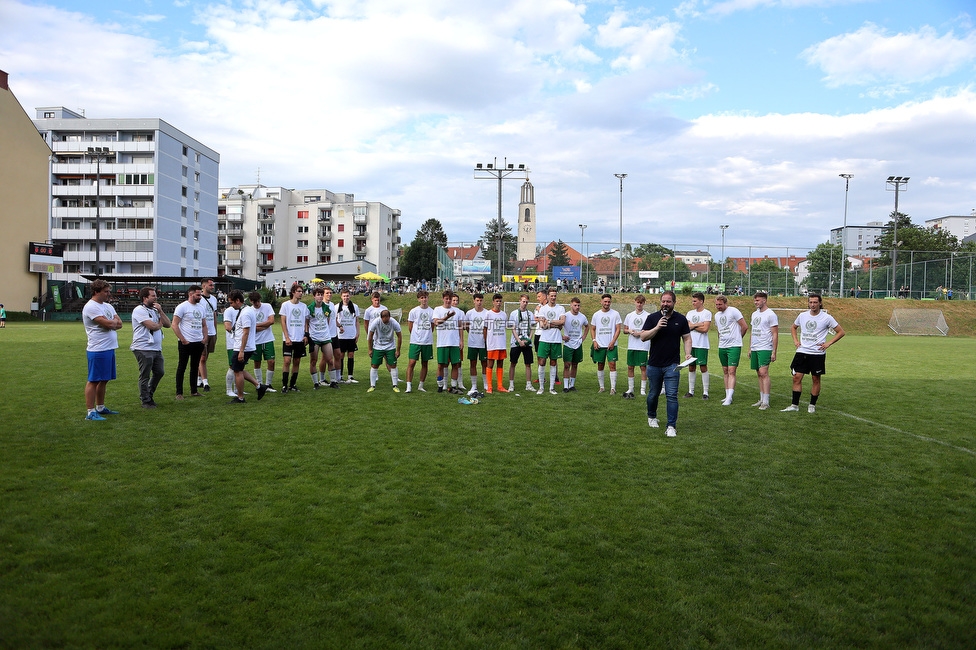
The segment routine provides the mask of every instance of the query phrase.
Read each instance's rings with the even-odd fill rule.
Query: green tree
[[[836,273],[840,271],[840,265],[843,257],[841,245],[834,245],[826,242],[818,245],[814,250],[807,252],[808,272],[812,274],[817,273]]]
[[[656,243],[649,243],[640,245],[633,250],[634,257],[643,258],[646,256],[656,256],[661,258],[674,256],[673,250]]]
[[[898,260],[899,266],[908,260],[902,260],[901,251],[914,251],[912,258],[915,262],[935,259],[943,259],[947,257],[946,253],[960,250],[958,238],[941,228],[925,228],[913,224],[909,216],[898,212],[897,225],[897,235],[898,241],[897,248],[899,252]],[[891,265],[891,253],[893,248],[895,215],[892,211],[890,220],[886,225],[884,233],[878,239],[872,250],[879,250],[881,254],[877,261],[880,266]]]
[[[437,278],[437,244],[423,239],[415,238],[413,242],[407,247],[401,259],[400,271],[403,276],[416,280]]]
[[[448,243],[448,238],[439,220],[432,218],[428,218],[422,225],[415,236],[415,239],[421,239],[432,242],[441,247],[446,247]]]
[[[498,254],[498,219],[493,219],[486,223],[486,230],[478,244],[482,248],[484,258],[492,261],[493,267],[497,266]],[[516,259],[517,251],[517,239],[507,221],[502,219],[501,225],[503,259],[503,264],[506,268],[501,269],[504,274],[509,264]]]
[[[548,257],[549,267],[551,269],[556,266],[570,266],[571,262],[570,261],[566,244],[561,239],[553,244]]]

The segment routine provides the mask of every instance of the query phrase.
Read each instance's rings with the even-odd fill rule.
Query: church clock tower
[[[534,187],[527,179],[521,188],[521,197],[519,207],[517,223],[517,260],[528,260],[536,258],[536,208],[534,198]]]

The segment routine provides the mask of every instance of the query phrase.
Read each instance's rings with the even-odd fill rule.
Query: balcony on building
[[[271,243],[259,243],[257,246],[257,251],[263,253],[274,252],[275,247],[273,242]]]
[[[353,234],[354,239],[359,241],[363,241],[367,239],[367,233],[365,229],[357,229]]]
[[[258,263],[257,267],[259,271],[265,273],[273,271],[273,262],[269,261],[264,261]]]
[[[327,224],[332,222],[331,213],[331,209],[327,210],[320,210],[318,216],[318,222]]]
[[[317,250],[319,254],[331,254],[332,248],[330,243],[323,243],[318,246]]]
[[[368,222],[368,214],[354,214],[353,221],[354,225],[366,225]]]
[[[258,221],[263,222],[267,222],[274,221],[275,217],[275,211],[273,207],[267,209],[263,209],[258,212]]]
[[[237,212],[228,212],[223,218],[229,223],[237,223],[239,224],[244,222],[244,217],[243,213]]]
[[[319,233],[318,238],[323,241],[329,241],[333,238],[333,234],[331,230],[326,230]]]
[[[360,246],[356,246],[354,249],[354,253],[357,255],[366,255],[368,251],[368,247],[366,245],[362,245]]]

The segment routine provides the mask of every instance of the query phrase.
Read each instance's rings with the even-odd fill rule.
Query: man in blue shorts
[[[87,411],[86,420],[100,421],[105,419],[104,415],[119,413],[105,407],[105,394],[108,381],[116,379],[115,351],[118,347],[117,331],[123,327],[121,319],[109,302],[112,290],[111,285],[99,278],[91,283],[92,296],[83,309],[83,321],[87,336],[88,378],[85,389],[86,407]]]

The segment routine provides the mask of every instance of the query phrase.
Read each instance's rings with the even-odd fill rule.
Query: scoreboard
[[[45,273],[59,273],[63,272],[63,265],[64,249],[63,245],[40,242],[30,242],[28,250],[29,267],[28,272]]]

